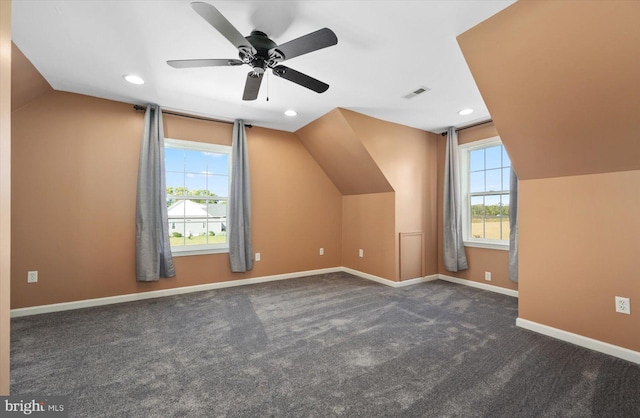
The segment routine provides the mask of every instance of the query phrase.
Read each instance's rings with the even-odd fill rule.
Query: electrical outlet
[[[364,257],[363,249],[359,249],[359,254],[358,252],[360,258]]]
[[[38,282],[38,271],[28,271],[27,278],[27,283],[34,283]]]
[[[630,314],[630,299],[628,298],[616,296],[615,297],[616,312],[626,314]]]
[[[320,248],[319,251],[319,255],[323,256],[324,254],[324,248]]]
[[[490,281],[492,280],[491,277],[491,272],[485,272],[485,279],[486,281]]]
[[[256,261],[261,261],[261,255],[258,251],[256,254],[255,252],[255,261],[258,262]]]

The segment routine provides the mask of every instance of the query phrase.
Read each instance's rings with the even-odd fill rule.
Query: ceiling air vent
[[[402,98],[409,99],[413,98],[419,95],[427,92],[431,90],[430,88],[426,87],[422,86],[424,87],[420,87],[408,94],[404,96]]]

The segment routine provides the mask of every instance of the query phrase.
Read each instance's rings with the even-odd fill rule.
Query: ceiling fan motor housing
[[[268,51],[277,47],[276,43],[270,39],[268,37],[265,33],[257,30],[254,30],[246,38],[250,43],[258,52],[256,55],[258,55],[263,52],[268,55]]]
[[[199,1],[191,2],[191,7],[207,22],[213,27],[238,49],[240,60],[234,59],[206,59],[170,60],[166,63],[175,68],[215,67],[228,66],[249,65],[252,69],[247,75],[243,100],[256,100],[264,73],[270,67],[275,75],[318,93],[322,93],[328,89],[329,85],[307,75],[280,64],[282,61],[337,44],[337,37],[330,29],[324,28],[279,45],[269,38],[263,31],[253,30],[249,36],[243,36],[215,7],[208,3]]]
[[[255,54],[250,48],[240,48],[239,53],[240,59],[252,67],[257,75],[264,73],[267,67],[273,67],[284,58],[276,49],[277,44],[273,41],[263,32],[257,30],[253,30],[250,35],[245,38],[255,50]]]

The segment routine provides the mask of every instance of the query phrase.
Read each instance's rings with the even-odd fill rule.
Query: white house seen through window
[[[165,139],[165,169],[168,221],[171,248],[173,253],[208,253],[228,250],[227,231],[229,183],[230,179],[230,159],[231,147],[204,143],[171,139]]]
[[[507,246],[509,238],[509,198],[511,162],[498,136],[497,137],[471,143],[460,146],[461,172],[461,187],[463,202],[463,235],[465,244],[481,244]]]

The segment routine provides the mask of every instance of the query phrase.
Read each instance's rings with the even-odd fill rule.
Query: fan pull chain
[[[265,72],[266,77],[267,91],[266,100],[268,103],[269,99],[269,79],[268,72]]]

